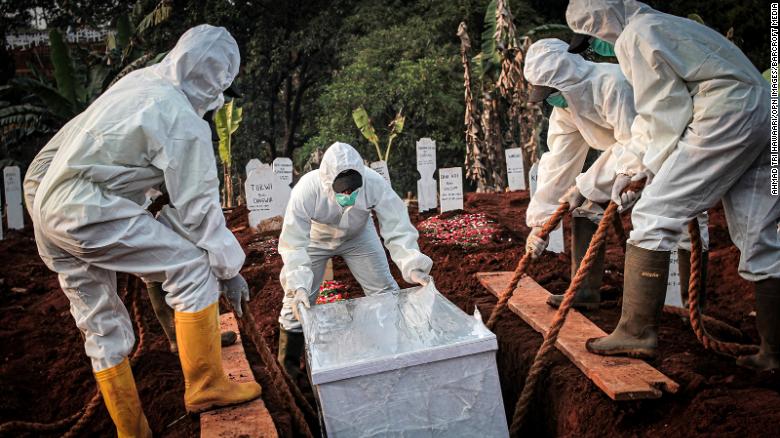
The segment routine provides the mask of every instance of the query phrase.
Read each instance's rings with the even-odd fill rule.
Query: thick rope
[[[300,392],[298,388],[282,370],[276,359],[272,354],[259,329],[256,322],[247,305],[243,305],[243,314],[241,318],[236,317],[241,333],[247,335],[259,354],[263,366],[267,372],[267,376],[272,383],[272,387],[263,389],[280,401],[280,408],[290,413],[294,425],[297,429],[296,436],[313,437],[303,412],[295,400],[293,394],[297,389],[300,405],[304,407],[311,418],[317,418],[316,414]]]
[[[513,276],[509,284],[499,295],[498,301],[490,315],[486,324],[487,328],[492,330],[502,315],[516,287],[532,260],[531,253],[526,252],[521,258],[514,271]],[[569,203],[562,203],[544,225],[538,237],[545,239],[558,225],[569,210]]]
[[[702,316],[699,310],[699,293],[702,282],[701,275],[702,251],[702,244],[698,222],[697,218],[693,218],[688,227],[692,245],[691,258],[691,272],[688,289],[689,301],[689,310],[691,326],[696,336],[704,347],[718,353],[733,356],[739,356],[751,354],[755,354],[759,348],[757,345],[751,345],[721,341],[714,338],[707,332],[702,322]]]
[[[545,364],[543,360],[548,353],[555,348],[555,344],[560,331],[573,304],[576,292],[586,280],[587,276],[597,257],[599,250],[605,243],[608,234],[607,229],[613,222],[613,218],[617,213],[617,205],[611,202],[606,210],[592,239],[588,249],[578,269],[567,290],[541,346],[537,352],[524,384],[523,390],[516,404],[514,414],[510,428],[510,436],[518,436],[529,407],[536,385],[544,371]]]

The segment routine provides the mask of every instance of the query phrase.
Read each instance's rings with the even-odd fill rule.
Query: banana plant
[[[242,120],[243,110],[241,107],[234,106],[234,102],[231,100],[214,113],[214,121],[217,134],[219,138],[218,152],[223,166],[223,175],[224,179],[223,192],[224,203],[227,208],[233,208],[232,157],[232,136],[238,128]]]
[[[392,144],[396,137],[402,133],[406,117],[402,115],[402,107],[398,112],[395,117],[390,123],[388,127],[390,131],[388,137],[387,145],[383,155],[380,145],[380,140],[364,107],[361,106],[353,111],[353,120],[363,136],[371,143],[375,146],[378,158],[378,160],[388,162]]]

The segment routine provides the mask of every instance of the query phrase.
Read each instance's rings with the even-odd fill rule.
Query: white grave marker
[[[453,210],[463,209],[463,193],[462,170],[459,166],[452,168],[445,168],[439,169],[440,200],[441,210],[442,213]]]
[[[549,251],[557,253],[562,253],[564,250],[564,238],[562,225],[560,225],[549,234],[550,240],[547,249]],[[529,172],[530,192],[532,198],[533,197],[537,187],[538,171],[538,161],[532,165],[532,166]]]
[[[419,213],[437,208],[437,190],[436,181],[432,178],[436,168],[436,142],[429,138],[422,138],[416,144],[417,168],[421,178],[417,181],[418,205]]]
[[[283,157],[279,157],[274,160],[272,164],[274,173],[278,175],[280,179],[288,184],[292,183],[293,177],[293,161],[289,158]]]
[[[23,207],[22,203],[20,170],[18,166],[10,166],[4,168],[3,172],[4,178],[6,212],[7,214],[7,224],[9,229],[24,229],[24,224]]]
[[[387,164],[385,161],[377,161],[370,164],[370,168],[378,173],[386,180],[388,184],[392,186],[392,185]]]
[[[671,250],[667,289],[665,300],[665,304],[683,308],[682,298],[680,290],[680,280],[678,260],[679,254],[677,249]]]
[[[261,164],[246,176],[245,189],[247,200],[247,206],[250,211],[249,216],[249,226],[255,228],[264,220],[278,216],[283,216],[290,197],[291,190],[288,184],[281,179],[272,169],[270,165],[265,164]]]
[[[505,153],[507,166],[508,186],[510,191],[521,190],[525,190],[526,188],[524,173],[524,168],[523,157],[521,148],[511,148],[505,150]]]
[[[251,172],[263,165],[263,163],[258,159],[252,159],[247,163],[246,168],[246,172],[247,178],[251,173]]]

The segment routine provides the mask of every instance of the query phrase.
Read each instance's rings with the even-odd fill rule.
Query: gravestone
[[[293,179],[293,161],[289,158],[283,157],[279,157],[274,160],[272,164],[274,172],[278,175],[280,179],[288,184],[288,185],[292,183]]]
[[[258,159],[250,159],[246,166],[246,175],[248,176],[251,172],[259,167],[264,164]]]
[[[20,170],[18,166],[9,166],[4,168],[3,173],[4,177],[5,199],[5,206],[7,217],[7,225],[9,229],[24,229],[24,221],[22,200],[21,181]]]
[[[549,236],[550,240],[546,250],[557,253],[562,253],[564,250],[564,238],[562,225],[559,224],[557,228],[551,232]],[[532,165],[532,166],[529,172],[530,192],[532,198],[536,190],[538,175],[538,161]]]
[[[522,149],[520,148],[510,148],[505,150],[506,161],[507,165],[508,187],[510,191],[521,190],[525,190],[526,188],[524,167]]]
[[[459,167],[445,168],[439,169],[440,201],[441,209],[441,213],[448,211],[463,209],[463,192],[462,169]]]
[[[433,176],[436,169],[436,142],[429,138],[422,138],[416,143],[417,169],[422,177],[417,181],[418,205],[419,213],[437,208],[437,189],[436,182]]]
[[[385,161],[378,161],[370,163],[370,168],[374,170],[384,178],[391,187],[392,185],[387,164]]]
[[[665,304],[683,308],[682,298],[680,290],[680,280],[678,260],[679,254],[677,249],[671,250],[667,288],[665,300]]]
[[[272,219],[274,224],[273,229],[281,228],[281,221],[290,197],[291,187],[275,173],[270,165],[260,163],[247,175],[245,186],[247,201],[247,207],[249,211],[249,226],[260,230],[262,222]],[[262,231],[274,231],[270,229]]]

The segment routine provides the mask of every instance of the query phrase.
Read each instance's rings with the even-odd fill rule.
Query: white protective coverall
[[[328,258],[341,255],[366,295],[395,290],[399,288],[391,274],[386,256],[372,219],[371,212],[376,214],[384,244],[407,282],[413,282],[409,274],[416,269],[428,274],[433,264],[431,259],[420,252],[417,241],[419,234],[410,221],[406,206],[381,175],[364,165],[359,153],[350,145],[337,142],[330,146],[324,154],[319,168],[304,175],[293,189],[286,211],[278,249],[284,263],[279,279],[285,292],[279,322],[286,331],[301,331],[301,325],[293,315],[292,306],[295,291],[300,288],[308,290],[311,304],[315,302]],[[336,201],[332,183],[340,173],[350,169],[358,171],[364,180],[353,206],[341,207]]]
[[[549,151],[540,158],[537,186],[526,213],[526,222],[529,227],[542,227],[559,206],[558,200],[574,183],[586,200],[582,206],[573,211],[574,216],[589,218],[598,223],[605,210],[595,203],[608,203],[616,173],[641,166],[641,151],[634,152],[625,148],[631,139],[631,125],[635,116],[633,91],[617,65],[605,63],[593,63],[576,54],[568,53],[568,45],[559,39],[543,39],[534,43],[528,50],[524,72],[526,79],[533,85],[552,87],[560,91],[568,104],[567,108],[554,107],[550,117],[547,142]],[[581,173],[590,147],[599,150],[603,153],[586,172]],[[707,214],[705,210],[699,217],[704,248],[708,248]],[[678,245],[682,248],[690,251],[690,240],[687,229]]]
[[[780,277],[780,236],[777,229],[780,216],[780,198],[770,194],[769,106],[770,101],[768,84],[739,48],[715,31],[691,20],[662,13],[634,0],[571,0],[566,13],[568,24],[576,32],[594,36],[615,44],[615,51],[622,71],[633,88],[637,116],[632,126],[632,138],[628,148],[644,155],[642,165],[626,170],[629,175],[648,169],[655,177],[645,189],[632,212],[633,229],[628,243],[650,250],[670,251],[690,219],[722,200],[732,239],[741,252],[739,272],[746,280],[755,281]]]
[[[163,284],[168,304],[178,312],[197,312],[216,302],[219,296],[218,280],[236,277],[246,257],[234,236],[226,227],[219,200],[219,185],[208,123],[201,118],[205,112],[222,104],[222,91],[229,86],[238,72],[240,61],[237,43],[224,28],[202,25],[186,31],[161,63],[133,72],[115,84],[83,112],[62,128],[39,154],[25,178],[25,195],[32,214],[39,253],[48,267],[59,274],[60,283],[71,304],[71,312],[85,338],[85,348],[95,372],[118,365],[130,352],[134,342],[131,320],[116,291],[116,272],[132,273]],[[165,214],[187,233],[179,234],[156,220],[143,207],[147,190],[165,185],[172,205]],[[46,161],[52,161],[47,172]]]

